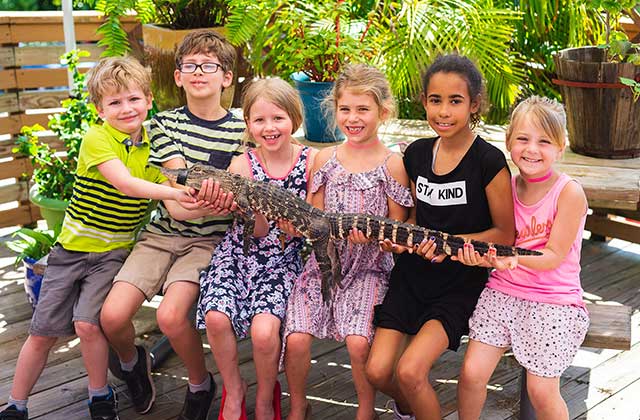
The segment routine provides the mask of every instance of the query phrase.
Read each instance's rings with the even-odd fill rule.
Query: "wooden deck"
[[[585,295],[589,301],[605,304],[625,304],[634,308],[632,349],[628,351],[581,349],[572,365],[562,376],[562,392],[568,403],[572,419],[604,419],[639,420],[640,412],[637,397],[640,393],[640,347],[638,343],[640,327],[640,245],[615,240],[608,243],[585,240],[582,260]],[[59,340],[50,356],[48,364],[30,399],[29,406],[32,419],[87,419],[86,380],[77,338]],[[344,344],[318,340],[313,347],[313,364],[309,379],[308,392],[316,419],[354,419],[356,398],[351,380],[348,355]],[[0,405],[6,403],[18,353],[26,335],[31,312],[22,288],[22,272],[12,267],[13,256],[3,246],[0,250]],[[136,414],[120,381],[112,379],[120,398],[121,419],[174,419],[180,409],[186,388],[185,371],[177,357],[172,356],[154,373],[159,395],[151,413],[145,417]],[[517,413],[519,368],[512,356],[505,355],[491,380],[488,401],[483,414],[484,419],[514,419]],[[455,394],[458,374],[465,348],[464,344],[459,352],[446,352],[434,368],[431,378],[443,407],[443,418],[457,419]],[[135,320],[140,342],[151,346],[160,336],[154,320],[154,308],[144,306]],[[249,341],[245,340],[239,343],[241,371],[250,384],[248,402],[251,413],[255,394],[255,376]],[[391,419],[386,396],[378,394],[377,407],[382,419]],[[288,410],[286,381],[281,373],[284,412]],[[214,373],[218,371],[207,348],[207,364]],[[211,413],[217,413],[220,397],[219,392]],[[220,376],[216,374],[215,379],[220,384]]]

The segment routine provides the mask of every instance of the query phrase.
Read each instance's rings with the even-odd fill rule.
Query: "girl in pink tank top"
[[[552,165],[563,153],[565,146],[566,115],[561,104],[551,99],[533,96],[519,104],[514,111],[506,135],[507,148],[520,173],[512,178],[515,219],[517,234],[515,245],[541,251],[542,256],[496,258],[495,248],[482,258],[469,244],[456,258],[467,265],[481,265],[495,268],[469,322],[470,340],[463,364],[458,389],[459,419],[479,419],[486,396],[486,385],[499,360],[507,349],[512,348],[515,358],[527,371],[527,389],[538,418],[568,419],[567,407],[559,391],[559,376],[571,363],[586,334],[589,320],[582,298],[580,279],[580,256],[582,235],[588,208],[585,194],[580,185],[565,174],[556,171]]]

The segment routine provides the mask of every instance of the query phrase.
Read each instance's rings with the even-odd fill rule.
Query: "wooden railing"
[[[68,97],[67,70],[59,66],[59,56],[64,53],[62,12],[0,12],[0,227],[29,224],[39,219],[38,209],[31,206],[28,200],[28,177],[32,169],[27,159],[12,153],[16,137],[22,126],[38,123],[46,128],[49,116],[59,108],[61,100]],[[104,20],[97,12],[74,12],[75,34],[79,49],[90,51],[91,56],[82,60],[93,64],[103,51],[96,44],[99,38],[95,31]],[[49,132],[45,131],[41,138],[59,151],[62,147],[61,142]],[[133,17],[123,18],[123,23],[127,32],[134,34],[139,26]],[[80,71],[86,71],[91,67],[83,67]]]

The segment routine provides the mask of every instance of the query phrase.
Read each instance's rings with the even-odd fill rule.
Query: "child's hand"
[[[364,244],[370,242],[370,239],[361,231],[356,228],[353,228],[350,232],[348,237],[347,239],[351,242],[355,244]]]
[[[430,237],[428,240],[424,240],[419,244],[415,250],[416,253],[432,263],[440,263],[446,258],[446,254],[436,254],[437,245],[434,237]]]
[[[488,253],[484,255],[484,260],[492,267],[498,270],[512,270],[516,268],[518,264],[518,256],[501,257],[497,257],[497,252],[494,247],[490,247]]]
[[[200,189],[197,193],[197,198],[204,201],[208,203],[214,203],[218,199],[219,195],[223,192],[218,181],[214,181],[211,177],[203,181]],[[195,192],[191,194],[196,195]]]
[[[414,249],[410,247],[408,247],[393,243],[390,239],[385,239],[378,242],[380,250],[387,252],[391,252],[396,254],[400,254],[406,252],[413,253]]]
[[[451,258],[453,261],[457,261],[463,264],[470,266],[489,266],[488,262],[474,249],[473,245],[469,243],[465,243],[463,247],[459,249],[457,255],[452,255]]]
[[[177,202],[184,208],[188,210],[193,210],[199,208],[203,205],[203,202],[198,200],[185,190],[175,188],[173,196],[174,194],[173,200]]]
[[[285,233],[291,236],[300,237],[304,236],[296,229],[295,228],[291,222],[285,219],[279,219],[277,222],[277,227]]]
[[[216,200],[208,206],[211,212],[210,214],[214,216],[226,216],[238,209],[237,203],[234,200],[234,196],[232,192],[226,193],[221,190],[217,196]]]

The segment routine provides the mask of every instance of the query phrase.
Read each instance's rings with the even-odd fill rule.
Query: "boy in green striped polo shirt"
[[[178,420],[205,420],[215,393],[215,384],[210,373],[206,370],[201,338],[188,314],[199,294],[199,272],[208,265],[215,246],[220,240],[231,221],[228,210],[232,203],[232,196],[222,193],[209,182],[207,201],[211,206],[188,218],[171,216],[169,203],[160,203],[156,213],[141,235],[131,254],[114,280],[115,284],[106,301],[102,312],[101,319],[105,333],[120,359],[120,364],[137,411],[144,414],[151,409],[155,396],[153,384],[147,362],[150,353],[141,346],[134,346],[135,331],[131,320],[144,301],[152,299],[161,289],[165,294],[157,312],[158,325],[186,367],[188,378],[188,385],[184,404]],[[223,89],[231,86],[236,51],[222,36],[210,30],[198,30],[188,34],[176,51],[175,83],[185,89],[187,106],[158,113],[152,120],[150,131],[152,146],[151,160],[168,168],[183,168],[201,162],[225,170],[233,157],[243,152],[242,141],[245,123],[222,106],[220,100]]]
[[[49,352],[58,338],[77,334],[80,340],[80,348],[88,376],[89,408],[92,419],[118,419],[115,392],[107,385],[108,343],[99,325],[99,316],[102,305],[112,285],[112,281],[125,260],[134,241],[135,231],[144,218],[150,199],[178,201],[188,209],[196,209],[200,205],[187,191],[171,187],[158,168],[149,166],[150,142],[143,124],[151,104],[150,78],[148,71],[134,59],[110,58],[101,60],[91,72],[88,81],[90,97],[104,123],[93,127],[87,132],[80,147],[77,171],[73,192],[57,244],[50,253],[37,305],[32,318],[28,337],[20,352],[7,409],[0,413],[0,419],[27,419],[27,398],[45,366]]]

